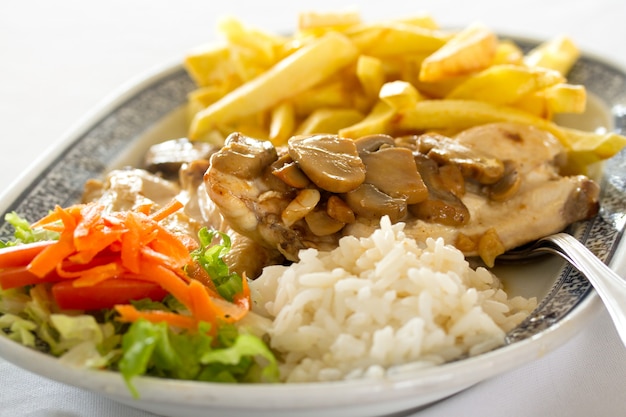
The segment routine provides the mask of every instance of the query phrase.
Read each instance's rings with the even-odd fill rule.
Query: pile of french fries
[[[363,22],[357,11],[333,13],[301,13],[297,28],[293,35],[283,36],[252,28],[233,18],[223,18],[217,27],[226,40],[191,52],[185,60],[185,67],[199,88],[189,94],[190,138],[221,144],[230,133],[237,131],[256,138],[270,140],[276,145],[284,145],[291,136],[300,134],[329,133],[353,138],[376,133],[395,135],[431,131],[452,135],[469,127],[490,122],[509,121],[533,125],[553,133],[569,151],[569,173],[584,172],[588,165],[611,157],[626,145],[626,138],[615,133],[587,132],[559,126],[552,121],[556,113],[584,113],[587,98],[584,86],[568,84],[566,75],[579,57],[579,50],[569,38],[562,36],[552,39],[525,53],[512,41],[500,38],[489,28],[477,23],[456,31],[442,30],[430,15],[425,14],[403,19],[371,23]]]

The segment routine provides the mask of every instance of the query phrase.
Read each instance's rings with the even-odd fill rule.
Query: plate
[[[161,415],[178,416],[200,416],[209,413],[222,416],[241,416],[253,414],[260,416],[378,416],[420,407],[441,399],[542,356],[564,344],[602,308],[601,302],[586,279],[559,259],[551,258],[522,267],[500,267],[496,272],[503,280],[510,295],[537,296],[540,301],[538,306],[524,322],[507,334],[505,345],[487,353],[426,369],[405,369],[381,379],[321,383],[237,385],[168,380],[142,376],[135,381],[140,395],[138,399],[132,398],[119,373],[72,368],[45,354],[27,348],[0,336],[0,356],[26,370],[63,383],[98,393],[121,403]],[[185,104],[187,93],[195,87],[181,65],[175,64],[149,74],[117,94],[93,113],[62,141],[58,147],[26,173],[0,198],[0,213],[15,211],[29,219],[40,218],[55,205],[67,206],[79,200],[86,180],[100,177],[110,169],[138,164],[145,149],[151,144],[185,135]],[[571,71],[568,81],[585,85],[590,96],[588,110],[584,115],[562,119],[563,123],[585,129],[612,129],[626,134],[626,73],[610,62],[585,54]],[[573,225],[569,230],[606,263],[626,256],[626,244],[620,244],[626,219],[626,151],[605,163],[602,179],[601,213],[593,219]],[[4,224],[0,229],[0,238],[8,240],[14,231]],[[515,42],[525,49],[536,45],[536,41],[514,38]]]

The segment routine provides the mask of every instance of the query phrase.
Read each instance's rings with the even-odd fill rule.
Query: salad
[[[110,212],[98,203],[77,204],[66,208],[57,207],[46,216],[31,224],[15,213],[8,213],[5,220],[15,227],[15,240],[0,243],[0,309],[6,313],[0,316],[0,329],[10,338],[24,345],[58,356],[61,360],[78,366],[120,371],[135,395],[132,379],[140,374],[179,379],[221,382],[278,382],[277,360],[263,341],[240,324],[250,310],[250,294],[246,277],[231,272],[221,258],[230,248],[229,236],[202,228],[196,240],[170,231],[158,223],[184,206],[177,200],[152,212],[149,204],[136,211]]]

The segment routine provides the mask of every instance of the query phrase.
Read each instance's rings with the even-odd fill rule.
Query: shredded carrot
[[[74,246],[72,241],[67,236],[61,235],[60,239],[55,244],[48,246],[42,251],[34,257],[32,261],[28,264],[27,269],[32,273],[42,278],[55,269],[57,265],[62,263],[64,259],[74,253]]]
[[[197,263],[192,263],[185,266],[185,271],[188,276],[192,279],[201,282],[207,289],[210,295],[218,299],[220,296],[214,283],[207,271],[201,266]]]
[[[166,290],[186,306],[189,307],[190,303],[188,284],[173,271],[160,265],[156,265],[149,262],[144,262],[141,267],[141,271],[139,275],[142,279],[156,283]]]
[[[233,322],[239,320],[247,313],[251,306],[250,293],[246,277],[243,277],[243,289],[231,303],[220,296],[209,276],[200,272],[190,253],[190,247],[198,245],[167,230],[159,222],[181,209],[183,204],[175,199],[151,214],[145,214],[151,209],[150,205],[144,205],[137,211],[107,212],[102,204],[92,203],[75,205],[67,208],[56,207],[51,213],[32,225],[60,232],[59,240],[27,253],[33,257],[24,270],[42,279],[54,272],[59,280],[69,280],[75,288],[93,287],[102,282],[131,275],[135,279],[153,283],[169,293],[187,307],[192,317],[157,311],[144,312],[125,305],[114,307],[124,321],[133,321],[142,317],[152,321],[164,321],[179,327],[195,329],[200,321],[216,324],[219,321]],[[24,252],[19,256],[22,268],[25,264]]]
[[[154,323],[165,322],[170,325],[191,330],[195,330],[197,327],[197,322],[193,317],[185,316],[179,314],[156,310],[144,311],[139,311],[132,305],[117,305],[114,307],[120,316],[119,320],[123,322],[134,322],[141,318],[142,318]]]
[[[63,271],[59,267],[57,270],[58,275],[64,278],[75,278],[72,283],[76,287],[83,287],[95,285],[105,280],[118,277],[124,272],[121,263],[117,262],[112,262],[107,264],[95,266],[88,269],[76,272]]]
[[[219,316],[220,312],[214,304],[212,299],[206,289],[206,287],[197,281],[193,281],[189,284],[190,308],[193,315],[199,320],[211,323],[215,323],[218,316]]]
[[[57,205],[54,210],[46,216],[39,220],[35,222],[30,226],[33,228],[43,227],[49,229],[50,224],[55,226],[52,227],[57,227],[56,223],[62,220],[61,211],[74,215],[79,214],[83,206],[82,204],[78,204],[64,209]],[[64,225],[67,227],[67,224]]]
[[[138,228],[138,225],[135,220],[135,216],[127,216],[128,231],[120,237],[120,253],[122,262],[132,273],[140,273],[140,260],[136,253],[142,245],[142,234]]]
[[[0,269],[12,267],[25,266],[31,262],[33,258],[49,246],[56,244],[56,241],[43,241],[35,243],[22,244],[5,248],[0,251]]]
[[[245,272],[242,275],[242,292],[234,296],[233,302],[240,307],[246,310],[246,311],[250,310],[252,303],[251,298],[251,294],[247,279]]]
[[[247,314],[249,310],[248,308],[236,303],[232,303],[227,301],[222,298],[213,298],[212,300],[214,307],[219,313],[218,317],[222,320],[228,323],[236,322],[240,320]]]
[[[178,211],[183,207],[183,203],[176,199],[172,199],[169,203],[158,210],[151,215],[150,216],[151,219],[158,222],[159,221]]]
[[[145,202],[136,207],[135,210],[136,212],[141,213],[147,216],[150,212],[152,208],[153,204],[150,202]]]

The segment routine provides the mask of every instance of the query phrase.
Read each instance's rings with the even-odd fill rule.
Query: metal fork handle
[[[543,247],[542,249],[559,254],[569,262],[588,279],[604,303],[613,321],[622,342],[626,347],[626,279],[622,278],[598,258],[586,247],[572,235],[565,233],[558,233],[539,240],[545,243],[552,242],[556,247]]]

